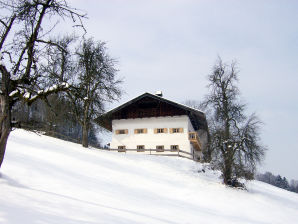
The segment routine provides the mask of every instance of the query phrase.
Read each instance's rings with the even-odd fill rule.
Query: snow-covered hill
[[[269,223],[298,223],[298,195],[257,181],[247,183],[249,191],[235,190],[224,186],[218,178],[218,173],[209,171],[205,173],[196,172],[201,169],[201,165],[192,161],[180,158],[172,158],[145,155],[125,154],[88,149],[84,149],[79,145],[44,136],[40,136],[23,130],[15,130],[10,136],[5,160],[1,169],[0,188],[0,223],[21,224],[80,224],[84,223],[91,224],[108,223],[119,224],[150,223],[154,224],[165,223],[171,224],[194,223]]]

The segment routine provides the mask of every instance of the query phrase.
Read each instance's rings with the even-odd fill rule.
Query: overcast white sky
[[[85,22],[88,33],[87,35],[106,42],[112,56],[119,61],[119,76],[124,78],[123,89],[127,92],[120,101],[112,106],[116,106],[145,92],[163,91],[164,97],[178,102],[182,102],[188,99],[201,100],[208,91],[206,78],[216,60],[218,55],[225,61],[237,60],[240,71],[239,76],[240,81],[239,85],[243,97],[248,104],[248,111],[257,113],[265,124],[262,133],[262,141],[269,149],[262,169],[291,178],[298,179],[298,148],[297,144],[298,136],[298,55],[298,1],[292,0],[275,1],[213,0],[196,1],[186,0],[154,0],[150,1],[134,0],[71,0],[72,5],[87,12],[89,19]]]

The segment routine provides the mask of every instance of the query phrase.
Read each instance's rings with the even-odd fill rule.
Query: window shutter
[[[155,128],[154,131],[155,134],[157,134],[157,128]]]
[[[125,134],[128,134],[128,129],[125,129]]]
[[[183,128],[179,128],[179,133],[183,133],[184,131],[184,129]]]
[[[173,133],[173,128],[170,128],[170,133]]]

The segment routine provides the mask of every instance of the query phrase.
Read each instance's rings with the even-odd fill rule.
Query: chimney
[[[157,96],[162,97],[163,95],[162,91],[156,91],[155,94]]]

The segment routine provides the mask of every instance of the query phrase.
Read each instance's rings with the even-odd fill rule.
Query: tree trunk
[[[88,126],[86,122],[84,122],[82,129],[82,146],[87,148],[88,146]]]
[[[9,108],[9,100],[8,95],[4,94],[5,95],[0,95],[0,168],[3,162],[6,148],[7,141],[11,130],[11,116]]]
[[[229,185],[231,184],[231,177],[232,171],[231,164],[227,162],[225,162],[224,173],[223,171],[224,177],[224,184]]]
[[[0,106],[0,168],[4,159],[6,148],[8,138],[11,131],[11,108],[9,94],[11,87],[10,75],[4,67],[0,65],[1,74],[2,76],[1,85]]]
[[[6,146],[8,138],[9,135],[11,130],[9,128],[3,127],[2,128],[1,132],[0,145],[0,169],[2,164],[2,163],[4,159],[6,148]]]
[[[87,148],[88,146],[88,138],[89,122],[90,120],[88,119],[89,105],[89,101],[85,101],[84,108],[83,122],[81,123],[83,123],[82,130],[83,128],[82,133],[82,146]],[[91,86],[88,86],[88,91],[90,87]]]
[[[224,180],[224,184],[229,185],[231,185],[232,175],[232,159],[230,155],[229,156],[230,152],[228,152],[224,159],[224,165],[223,163],[224,167],[223,172]]]

